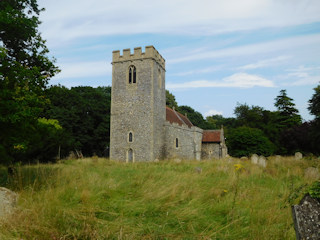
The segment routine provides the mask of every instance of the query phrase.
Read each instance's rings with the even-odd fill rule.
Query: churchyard
[[[313,157],[298,159],[291,157],[266,157],[266,164],[255,164],[255,160],[230,158],[213,161],[177,161],[177,159],[152,163],[142,163],[126,164],[95,157],[76,160],[64,160],[57,164],[42,164],[18,167],[13,176],[8,178],[6,168],[1,168],[0,180],[1,185],[15,191],[18,195],[16,206],[10,214],[0,220],[0,239],[296,239],[291,210],[291,206],[298,203],[311,184],[319,178],[319,160]]]

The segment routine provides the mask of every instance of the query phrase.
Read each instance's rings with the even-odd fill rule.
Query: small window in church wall
[[[133,136],[132,132],[129,132],[128,140],[129,142],[133,142]]]
[[[127,153],[127,162],[133,162],[133,157],[134,159],[133,154],[133,150],[130,148]]]
[[[162,82],[161,71],[162,70],[158,69],[158,83],[160,90],[162,87]]]
[[[129,67],[128,82],[129,84],[134,83],[136,83],[136,67],[132,65]]]
[[[179,146],[178,138],[176,138],[175,144],[177,149]]]

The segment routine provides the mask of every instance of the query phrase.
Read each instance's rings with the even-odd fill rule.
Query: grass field
[[[307,167],[320,167],[319,160],[305,159],[297,161],[292,158],[283,158],[279,160],[270,157],[266,169],[239,159],[195,162],[197,161],[184,161],[177,163],[170,161],[155,163],[141,163],[129,164],[114,162],[105,159],[91,158],[79,160],[67,160],[57,164],[27,166],[19,167],[15,177],[8,179],[5,168],[0,168],[0,185],[19,192],[18,206],[15,213],[0,223],[0,239],[152,239],[295,239],[290,206],[298,199],[306,185],[311,184],[313,180],[303,174]]]

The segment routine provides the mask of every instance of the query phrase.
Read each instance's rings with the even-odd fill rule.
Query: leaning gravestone
[[[301,154],[303,153],[297,152],[295,154],[295,160],[299,160],[302,159],[303,155]]]
[[[258,163],[259,156],[257,154],[253,154],[251,157],[251,163],[256,164]]]
[[[318,199],[313,198],[308,194],[300,201],[299,205],[292,206],[292,212],[296,237],[297,240],[307,240],[305,239],[314,240],[320,240],[320,203]]]
[[[17,200],[17,194],[6,188],[2,187],[0,187],[0,219],[3,218],[12,212],[16,204]]]

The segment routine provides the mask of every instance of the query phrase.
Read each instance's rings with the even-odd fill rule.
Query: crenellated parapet
[[[134,52],[132,55],[130,49],[124,49],[123,51],[123,55],[120,55],[120,51],[119,50],[113,51],[113,55],[112,64],[114,63],[130,61],[144,59],[152,59],[156,61],[164,70],[165,68],[165,60],[154,47],[155,46],[146,46],[145,48],[145,52],[142,52],[142,48],[138,47],[134,48]]]

